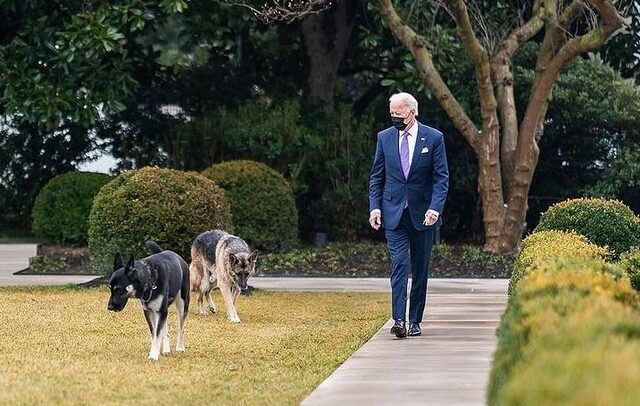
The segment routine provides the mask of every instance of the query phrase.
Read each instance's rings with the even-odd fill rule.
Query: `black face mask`
[[[394,127],[396,128],[400,131],[404,130],[407,126],[407,124],[403,121],[407,118],[391,116],[391,120]]]

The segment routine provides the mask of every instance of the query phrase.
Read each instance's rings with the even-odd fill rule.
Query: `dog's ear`
[[[237,256],[233,253],[229,253],[229,261],[231,265],[231,266],[235,266],[238,262],[238,260]]]
[[[113,270],[116,271],[124,266],[123,258],[121,253],[119,252],[117,252],[115,256],[114,261]]]
[[[130,255],[130,257],[125,267],[125,275],[127,275],[127,277],[132,277],[134,273],[135,270],[134,265],[134,259],[133,255]]]
[[[256,262],[258,258],[259,252],[258,250],[254,250],[251,254],[250,253],[249,260],[254,263]]]

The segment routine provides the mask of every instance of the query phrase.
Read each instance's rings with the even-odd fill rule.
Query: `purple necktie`
[[[405,131],[402,137],[400,149],[400,156],[402,169],[406,180],[408,177],[410,165],[409,164],[409,152],[408,137],[409,133]]]

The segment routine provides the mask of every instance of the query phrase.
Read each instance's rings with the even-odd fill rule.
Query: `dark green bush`
[[[640,219],[625,205],[619,201],[600,198],[583,198],[569,200],[553,205],[542,215],[536,231],[553,230],[574,231],[584,236],[591,242],[599,246],[608,248],[613,258],[617,259],[623,253],[627,251],[633,246],[640,245]]]
[[[224,189],[229,200],[236,234],[247,241],[253,247],[266,250],[286,250],[295,246],[297,241],[298,217],[293,193],[290,186],[281,174],[261,163],[245,160],[222,162],[203,171],[203,175],[212,180],[219,186]]]
[[[32,212],[33,223],[32,228],[36,237],[45,239],[60,243],[86,243],[87,239],[88,219],[94,198],[102,186],[108,182],[112,177],[102,173],[80,172],[70,172],[51,179],[43,188],[37,196]]]
[[[619,264],[620,266],[629,278],[632,286],[638,291],[640,291],[640,248],[634,248],[626,253],[622,255]]]
[[[222,189],[210,180],[196,173],[154,168],[144,168],[125,173],[117,177],[103,187],[97,195],[89,218],[89,244],[92,266],[98,271],[107,273],[111,271],[114,254],[119,251],[126,255],[132,254],[138,257],[149,255],[144,244],[146,240],[152,239],[159,243],[162,248],[175,251],[188,261],[191,243],[198,234],[204,231],[217,228],[233,231],[229,204]]]

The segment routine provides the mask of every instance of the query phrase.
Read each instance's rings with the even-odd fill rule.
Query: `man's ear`
[[[113,271],[115,271],[123,267],[124,266],[122,254],[119,252],[117,252],[114,259]]]

